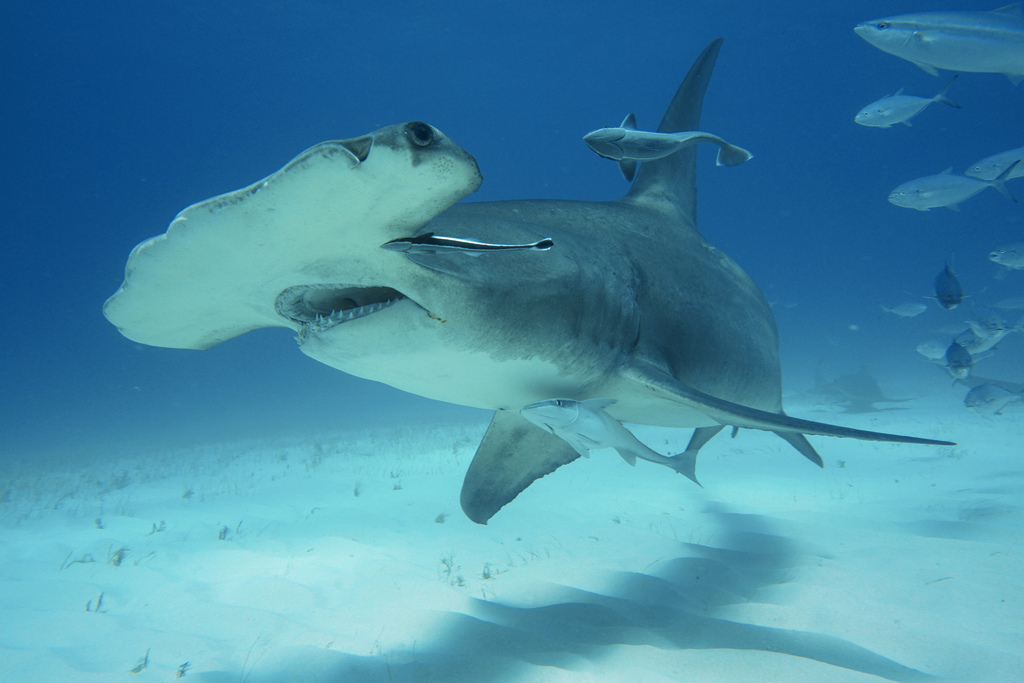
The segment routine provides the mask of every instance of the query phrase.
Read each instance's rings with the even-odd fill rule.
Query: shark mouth
[[[281,316],[302,325],[301,333],[322,332],[338,325],[371,315],[391,306],[407,297],[398,291],[388,287],[366,287],[339,285],[318,284],[293,286],[280,293],[275,302],[275,310]]]

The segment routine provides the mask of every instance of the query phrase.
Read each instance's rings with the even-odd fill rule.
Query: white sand
[[[184,680],[222,683],[288,681],[711,681],[1024,680],[1024,521],[1022,517],[1024,412],[987,420],[948,402],[877,414],[828,416],[845,425],[957,440],[955,449],[812,438],[828,465],[820,472],[773,435],[754,432],[718,436],[697,462],[703,490],[665,468],[643,462],[631,469],[611,451],[595,453],[536,483],[484,527],[470,523],[458,508],[459,485],[485,424],[453,424],[312,437],[300,442],[227,444],[174,453],[156,452],[82,469],[7,472],[10,488],[0,504],[0,656],[2,681],[171,681],[186,662]],[[644,429],[637,433],[662,452],[681,448],[689,433]],[[804,409],[789,412],[816,419],[823,415]]]

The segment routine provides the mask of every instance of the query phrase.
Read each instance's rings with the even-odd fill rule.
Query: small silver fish
[[[442,252],[458,252],[473,256],[485,253],[516,250],[529,250],[546,251],[555,245],[552,239],[546,238],[533,243],[519,244],[501,244],[481,242],[474,240],[440,236],[430,232],[413,237],[399,238],[382,244],[381,248],[391,251],[403,252],[407,254],[430,254]]]
[[[964,402],[967,407],[983,415],[1001,415],[1006,406],[1012,403],[1022,401],[1022,395],[992,384],[982,384],[971,389],[966,396]]]
[[[635,115],[630,113],[619,127],[598,129],[584,136],[583,140],[594,152],[603,157],[619,161],[620,169],[627,180],[632,181],[638,163],[662,158],[689,146],[704,142],[716,144],[719,148],[716,160],[716,165],[735,166],[743,163],[754,157],[750,152],[727,142],[718,136],[700,131],[687,131],[668,133],[637,130]]]
[[[967,321],[970,326],[968,330],[957,336],[956,342],[963,346],[972,356],[976,360],[980,359],[979,355],[992,349],[1011,332],[1021,332],[1024,325],[1024,317],[1014,325],[1008,325],[1005,320],[994,311],[985,309],[980,309],[971,320]]]
[[[881,305],[882,311],[904,318],[910,318],[915,317],[927,310],[927,306],[921,303],[910,302],[906,302],[891,308]]]
[[[993,308],[1005,310],[1017,310],[1024,309],[1024,297],[1016,297],[1012,298],[1006,298],[992,305]]]
[[[912,62],[930,74],[937,75],[936,69],[945,69],[959,72],[1004,73],[1015,85],[1024,78],[1024,23],[1019,2],[993,11],[944,11],[907,14],[864,22],[855,26],[854,31],[870,44],[881,50]]]
[[[916,351],[930,361],[944,361],[949,344],[938,340],[929,340],[916,345]]]
[[[911,126],[910,120],[934,102],[938,102],[960,109],[961,105],[949,99],[945,95],[957,78],[955,74],[944,88],[932,98],[928,98],[910,95],[904,95],[902,88],[893,95],[882,98],[864,107],[855,117],[855,122],[861,125],[871,127],[888,128],[894,124],[901,123],[907,126]]]
[[[1011,270],[1019,270],[1024,269],[1024,241],[997,246],[988,256],[988,259]]]
[[[984,180],[992,180],[996,178],[1007,168],[1015,163],[1024,159],[1024,147],[1014,149],[992,155],[973,164],[965,171],[966,175]],[[1024,165],[1019,165],[1006,179],[1024,176]]]
[[[902,184],[891,192],[888,198],[889,202],[897,206],[925,211],[938,207],[946,207],[957,211],[959,203],[976,195],[988,187],[993,187],[1013,202],[1017,201],[1004,184],[1006,178],[1022,163],[1018,161],[1006,169],[994,180],[986,181],[975,178],[953,174],[951,166],[940,174],[919,178]]]
[[[1006,322],[1004,318],[995,310],[983,307],[975,307],[971,314],[971,318],[966,321],[974,333],[980,337],[990,337],[996,335],[1004,335],[1012,329]]]

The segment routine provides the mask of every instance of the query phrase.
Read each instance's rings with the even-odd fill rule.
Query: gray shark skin
[[[126,336],[146,344],[202,349],[251,329],[275,325],[295,329],[303,353],[334,368],[429,398],[496,411],[464,479],[460,503],[470,520],[482,524],[537,479],[580,457],[568,443],[526,420],[518,411],[528,404],[557,397],[576,399],[615,398],[607,413],[618,422],[699,429],[687,451],[690,457],[724,425],[773,431],[818,465],[823,462],[803,434],[926,444],[946,442],[844,428],[788,417],[783,413],[777,330],[769,304],[757,286],[730,258],[707,242],[696,228],[695,147],[642,164],[627,195],[611,202],[524,200],[455,204],[481,182],[474,159],[434,128],[416,121],[327,146],[328,155],[307,153],[262,183],[185,209],[164,235],[140,244],[129,258],[124,286],[106,303],[104,313]],[[658,132],[698,130],[703,95],[722,41],[716,40],[699,56],[665,114]],[[550,248],[482,250],[465,244],[520,246],[542,243]],[[397,251],[380,246],[395,241],[432,247]]]

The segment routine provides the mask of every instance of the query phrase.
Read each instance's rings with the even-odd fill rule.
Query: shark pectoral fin
[[[775,434],[793,446],[799,452],[812,462],[820,467],[824,467],[823,460],[813,447],[807,440],[802,433],[794,432],[776,431]]]
[[[535,480],[578,458],[579,454],[561,438],[536,427],[517,412],[499,410],[495,414],[467,472],[462,488],[461,505],[467,517],[479,524],[485,524],[495,513],[512,500]]]

